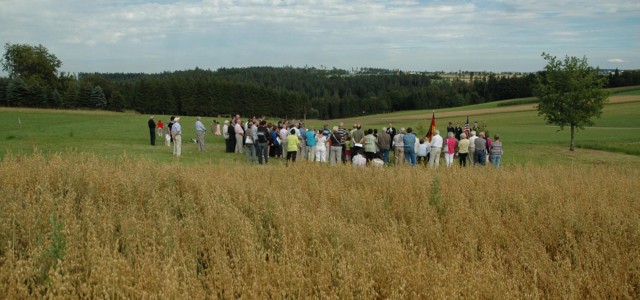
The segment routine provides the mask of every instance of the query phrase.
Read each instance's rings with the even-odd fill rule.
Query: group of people
[[[180,117],[175,116],[171,116],[165,132],[164,124],[160,119],[156,124],[154,116],[150,116],[148,124],[150,135],[150,144],[155,147],[156,134],[165,138],[165,145],[169,147],[173,144],[173,155],[177,157],[182,157],[182,137],[183,133],[182,126],[180,122]],[[193,140],[198,144],[200,152],[206,152],[205,139],[206,128],[202,122],[201,117],[196,117],[195,128],[197,139]]]
[[[394,154],[394,165],[406,164],[413,166],[420,164],[438,167],[442,153],[447,167],[452,167],[457,156],[461,168],[470,165],[486,165],[487,161],[494,167],[499,168],[503,151],[500,136],[496,133],[491,140],[487,130],[481,131],[476,121],[471,129],[467,125],[463,131],[458,122],[455,127],[449,122],[446,138],[441,137],[438,129],[422,138],[418,138],[411,127],[398,130],[390,123],[380,131],[372,128],[364,130],[360,123],[355,123],[350,131],[346,129],[343,122],[331,128],[326,124],[321,128],[306,128],[304,122],[295,122],[287,120],[271,124],[263,117],[244,120],[237,114],[230,120],[225,120],[222,129],[217,121],[212,122],[211,128],[215,135],[223,135],[227,152],[245,154],[247,162],[268,164],[270,158],[286,159],[287,163],[304,160],[336,165],[340,163],[350,163],[356,166],[376,165],[381,167],[390,163],[390,153]],[[156,123],[153,115],[148,121],[151,145],[155,145],[156,134],[164,137],[166,146],[173,144],[173,156],[180,157],[182,153],[182,127],[179,117],[171,116],[166,129],[161,120]],[[197,139],[193,139],[200,152],[207,152],[205,141],[207,129],[202,122],[201,117],[196,117],[195,128]]]
[[[476,122],[472,130],[465,132],[457,123],[455,128],[449,123],[446,140],[442,138],[437,130],[430,136],[418,138],[411,127],[398,130],[390,123],[380,131],[372,128],[364,130],[359,123],[354,124],[351,130],[346,129],[343,122],[331,128],[326,123],[322,128],[306,127],[304,122],[282,121],[270,123],[263,117],[244,120],[238,115],[225,122],[222,130],[226,145],[226,152],[245,154],[247,162],[263,164],[267,164],[270,158],[286,159],[287,163],[300,160],[315,161],[332,165],[340,163],[350,163],[356,166],[374,165],[383,166],[390,163],[390,153],[394,153],[395,165],[407,164],[413,166],[420,162],[433,167],[439,167],[440,157],[443,151],[446,166],[450,167],[454,165],[454,159],[458,157],[460,166],[475,165],[486,165],[487,160],[498,169],[502,155],[502,146],[499,135],[494,135],[492,140],[486,131],[480,131]]]

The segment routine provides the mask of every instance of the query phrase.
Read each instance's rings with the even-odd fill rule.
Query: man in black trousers
[[[150,131],[150,143],[151,145],[155,145],[155,140],[156,132],[155,134],[156,124],[154,120],[154,116],[151,116],[148,122],[148,126]]]

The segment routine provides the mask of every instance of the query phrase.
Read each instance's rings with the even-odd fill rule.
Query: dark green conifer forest
[[[0,106],[77,109],[97,109],[117,111],[132,110],[146,114],[166,114],[212,116],[231,114],[260,115],[281,118],[308,118],[331,119],[405,110],[445,108],[516,98],[531,97],[538,73],[505,74],[464,72],[454,73],[434,72],[405,72],[394,70],[363,68],[352,71],[310,67],[267,67],[223,68],[216,70],[195,69],[154,74],[134,73],[89,73],[69,74],[56,71],[63,64],[42,45],[36,46],[13,44],[5,44],[5,53],[1,60],[3,69],[10,76],[0,78]],[[607,75],[608,87],[640,85],[640,71],[616,71]]]

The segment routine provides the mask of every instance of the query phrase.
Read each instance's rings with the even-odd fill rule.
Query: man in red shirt
[[[164,126],[161,120],[160,119],[157,123],[157,132],[158,136],[161,136],[162,138],[163,132],[163,126]]]

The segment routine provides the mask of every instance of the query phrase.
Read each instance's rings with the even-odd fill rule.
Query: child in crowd
[[[349,162],[350,160],[351,162],[351,141],[348,139],[344,141],[345,147],[345,161]]]

